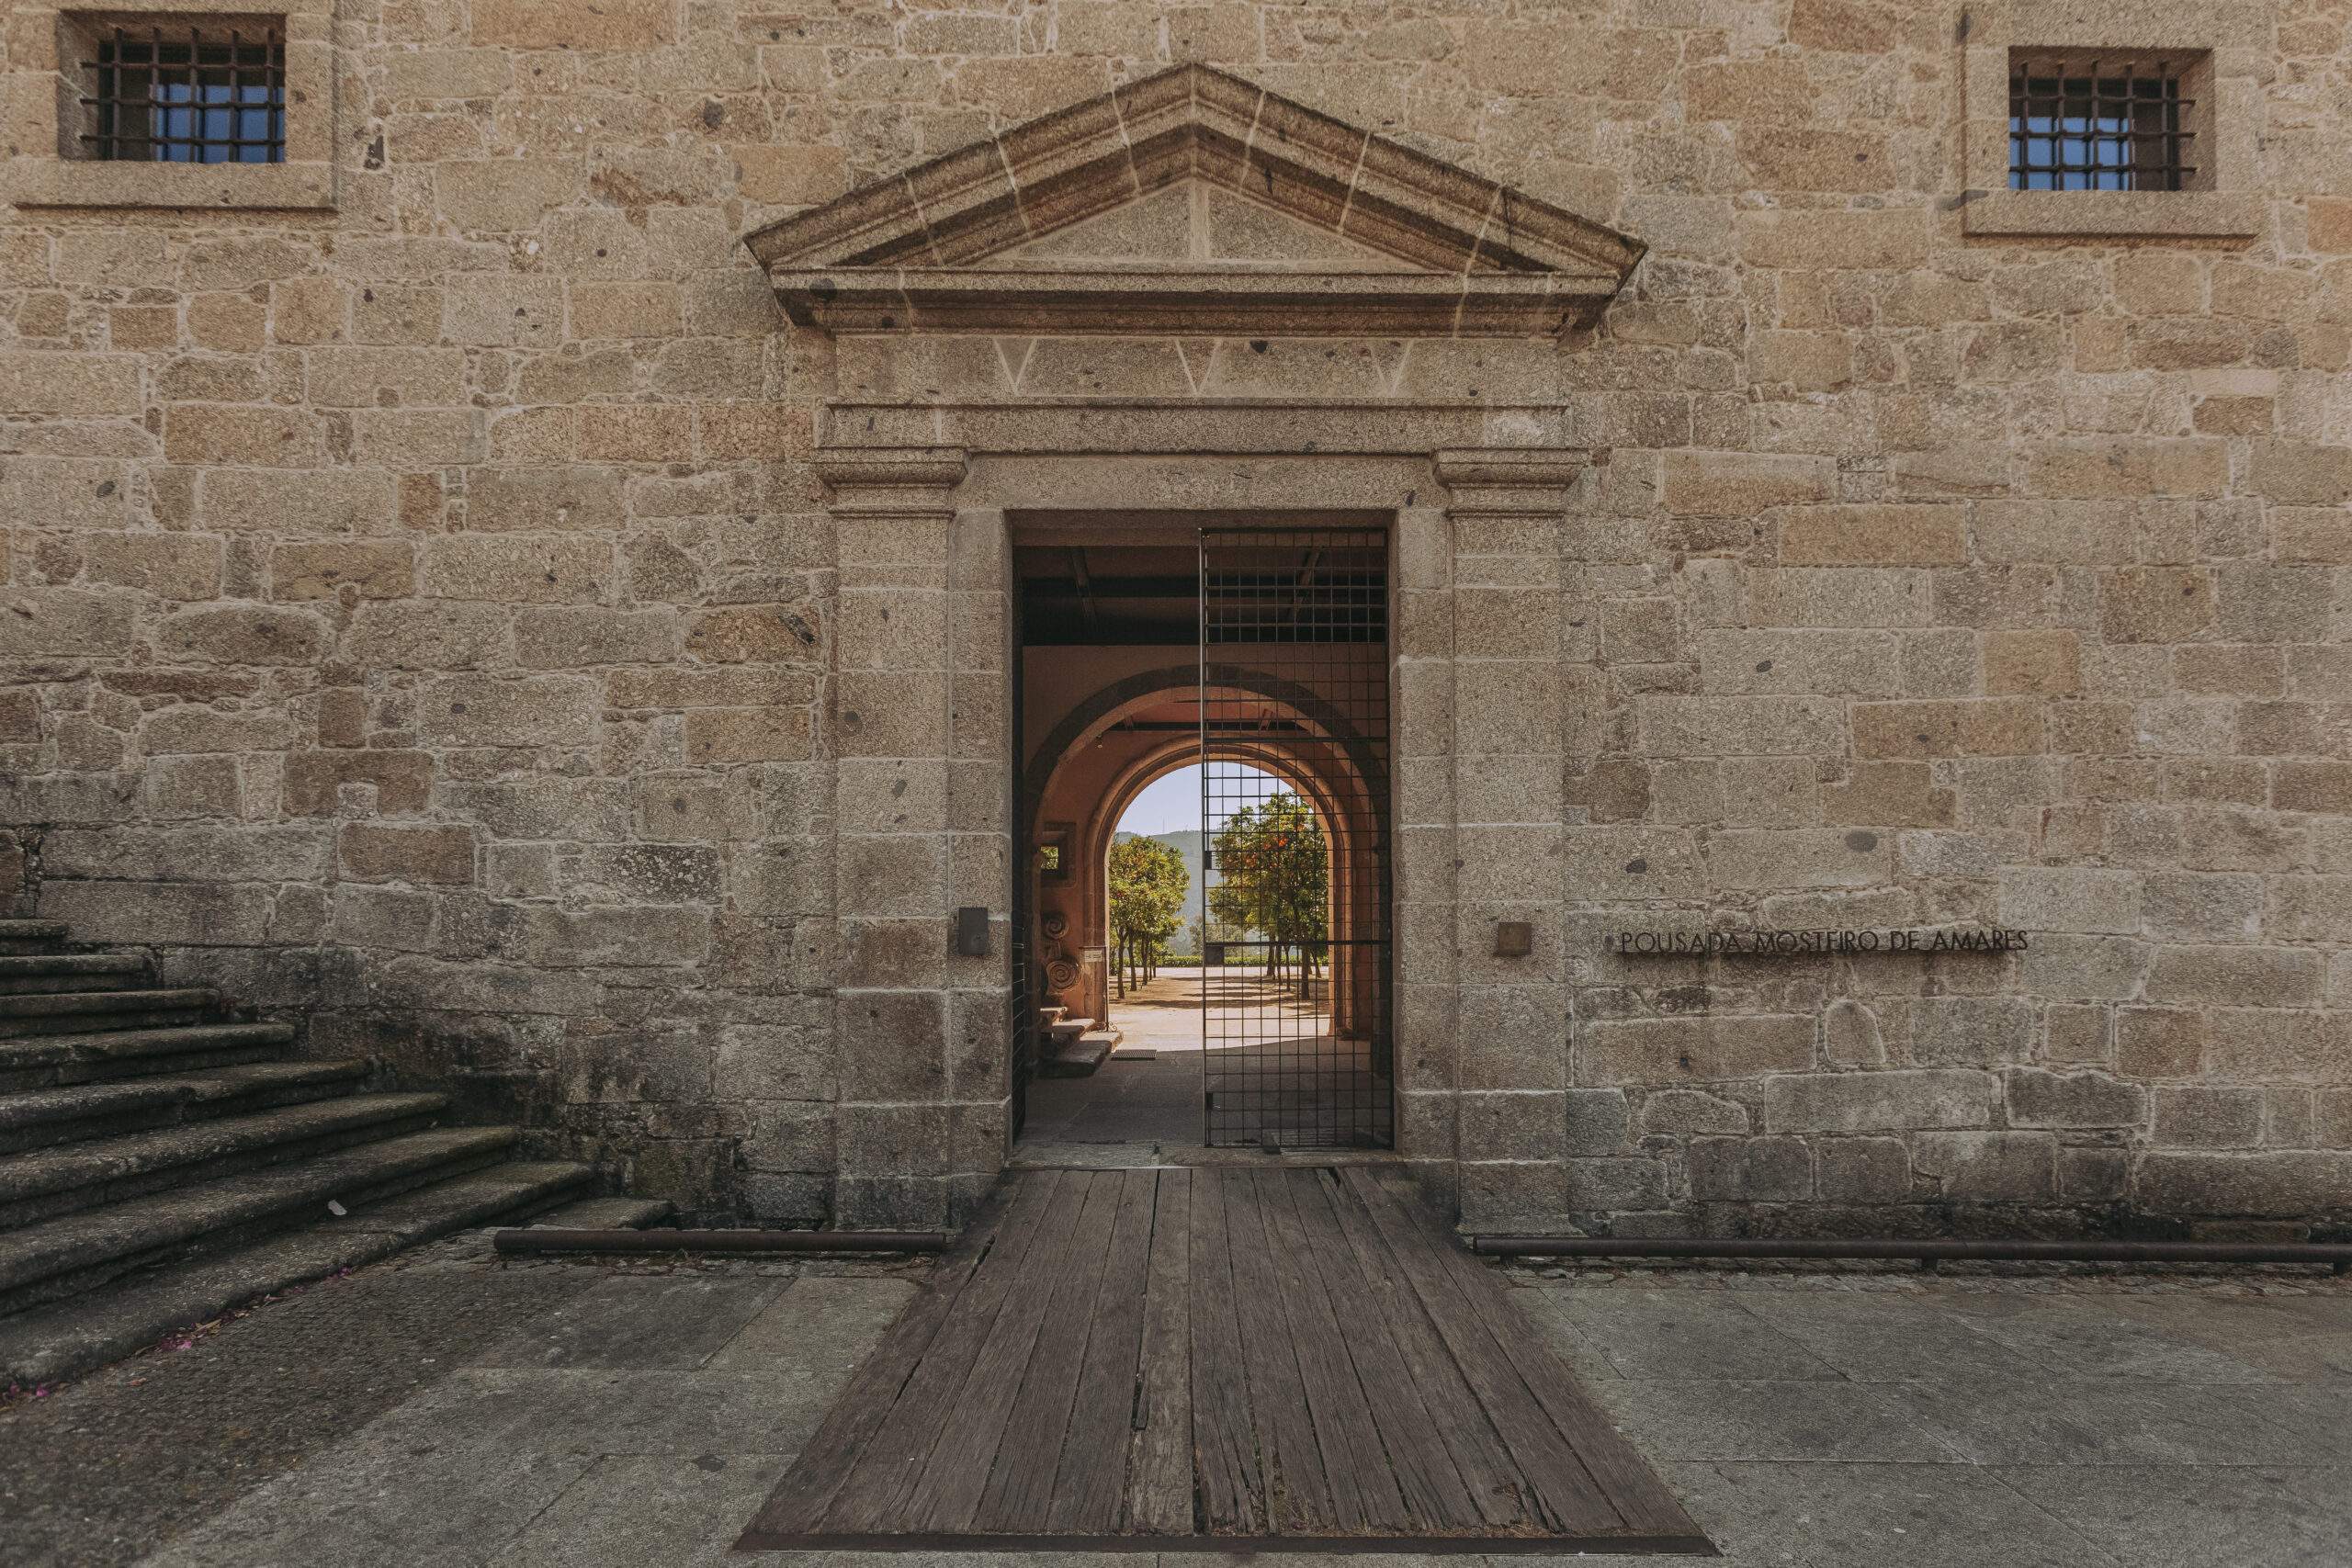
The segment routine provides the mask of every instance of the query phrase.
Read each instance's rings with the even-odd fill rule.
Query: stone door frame
[[[1567,687],[1562,672],[1562,531],[1590,490],[1586,454],[1569,447],[1487,446],[1508,410],[1284,406],[831,407],[815,467],[829,487],[839,570],[834,685],[838,1224],[954,1224],[994,1181],[1010,1148],[1010,991],[1007,962],[1014,833],[1010,513],[1036,510],[1216,516],[1340,508],[1386,514],[1393,536],[1392,737],[1397,1153],[1442,1201],[1455,1201],[1460,1181],[1501,1190],[1556,1179],[1558,1149],[1535,1128],[1563,1122],[1569,981],[1561,934]],[[989,956],[954,957],[947,939],[956,908],[990,910]],[[1492,956],[1496,921],[1530,920],[1538,935],[1528,956]]]

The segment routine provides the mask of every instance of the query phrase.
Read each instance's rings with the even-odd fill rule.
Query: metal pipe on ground
[[[867,1232],[741,1229],[566,1229],[550,1227],[501,1229],[492,1239],[499,1254],[576,1255],[697,1252],[820,1254],[863,1252],[936,1253],[944,1250],[950,1236],[938,1232]]]
[[[1929,1267],[1944,1261],[2028,1261],[2162,1264],[2296,1264],[2330,1266],[2337,1275],[2352,1271],[2352,1243],[1929,1239],[1632,1238],[1479,1235],[1470,1241],[1474,1252],[1498,1257],[1883,1260],[1917,1261]]]

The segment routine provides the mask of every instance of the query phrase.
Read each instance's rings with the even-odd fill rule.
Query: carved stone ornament
[[[1307,108],[1220,71],[1193,63],[1174,68],[1041,118],[757,231],[746,239],[794,321],[836,331],[1486,336],[1546,334],[1592,321],[1640,259],[1641,243],[1560,209]]]

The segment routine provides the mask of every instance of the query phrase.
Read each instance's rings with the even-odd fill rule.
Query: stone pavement
[[[0,1414],[0,1503],[10,1564],[293,1565],[620,1565],[816,1564],[811,1556],[730,1557],[727,1546],[814,1427],[851,1367],[912,1292],[920,1264],[735,1262],[707,1268],[495,1263],[478,1232],[268,1305],[183,1349],[153,1353]],[[2352,1563],[2352,1283],[2297,1275],[1550,1269],[1511,1269],[1532,1328],[1559,1347],[1666,1474],[1736,1568],[2278,1568]],[[1212,1568],[1216,1554],[1167,1552],[1153,1568]],[[874,1557],[874,1568],[943,1568],[944,1558]],[[1102,1568],[1146,1568],[1149,1553],[1101,1558]],[[1368,1568],[1413,1568],[1419,1558],[1361,1559]],[[1657,1561],[1584,1558],[1585,1568]]]

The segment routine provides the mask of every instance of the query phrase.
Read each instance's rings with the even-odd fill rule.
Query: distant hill
[[[1205,836],[1201,830],[1183,830],[1148,836],[1122,831],[1115,834],[1115,840],[1123,840],[1146,836],[1174,850],[1182,858],[1191,878],[1185,897],[1182,924],[1176,935],[1170,939],[1167,951],[1173,954],[1189,955],[1194,953],[1193,922],[1201,919],[1204,911],[1202,869],[1202,853]]]

